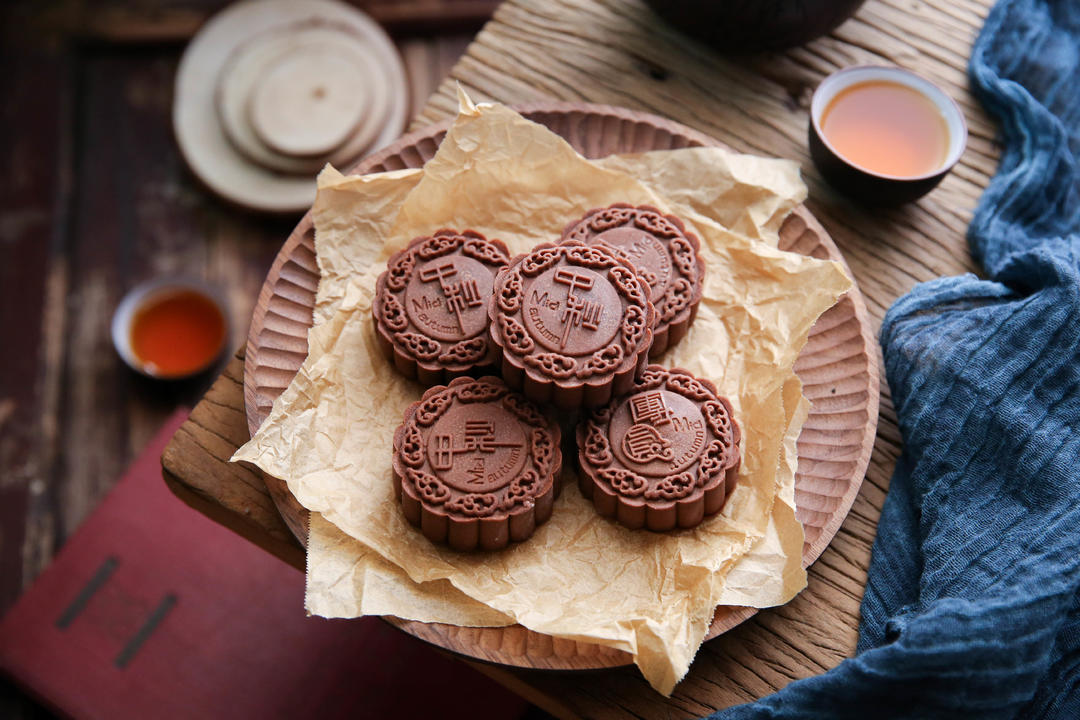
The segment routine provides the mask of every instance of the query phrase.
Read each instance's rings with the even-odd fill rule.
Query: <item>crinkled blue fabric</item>
[[[880,332],[887,376],[903,435],[903,448],[881,516],[864,597],[857,655],[823,675],[793,683],[770,697],[715,714],[713,718],[1080,718],[1080,132],[1080,1],[1004,0],[994,7],[973,49],[969,74],[980,100],[1001,125],[1004,151],[998,172],[981,199],[968,233],[971,250],[989,279],[972,276],[945,278],[920,285],[889,309]]]

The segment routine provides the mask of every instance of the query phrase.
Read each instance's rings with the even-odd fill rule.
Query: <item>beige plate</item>
[[[816,322],[795,367],[813,407],[798,441],[799,461],[796,482],[797,515],[805,527],[804,567],[816,560],[840,527],[861,485],[874,441],[878,414],[879,384],[877,354],[865,305],[859,291],[854,288]],[[253,315],[246,353],[244,380],[245,407],[252,434],[269,414],[273,401],[287,387],[305,359],[319,274],[315,258],[312,219],[308,212],[289,236],[268,274]],[[552,129],[586,157],[693,146],[722,145],[704,134],[654,115],[606,106],[564,103],[538,103],[516,107],[523,115]],[[433,644],[473,658],[522,667],[552,669],[593,669],[629,664],[630,656],[622,651],[541,635],[516,625],[504,628],[464,628],[388,618],[393,624]],[[353,175],[419,167],[434,155],[450,122],[444,122],[406,136],[352,169]],[[843,258],[823,228],[802,205],[785,222],[780,231],[780,249],[843,262]],[[280,512],[301,543],[307,541],[307,513],[289,492],[283,480],[264,476]],[[758,612],[753,608],[718,607],[707,637],[712,639]]]

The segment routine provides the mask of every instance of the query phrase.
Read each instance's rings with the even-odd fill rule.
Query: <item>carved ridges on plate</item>
[[[846,293],[830,308],[822,314],[811,328],[809,334],[811,336],[830,330],[835,327],[853,320],[861,325],[861,321],[855,316],[855,308],[854,301],[849,293]]]
[[[272,332],[291,337],[296,344],[303,347],[306,354],[307,342],[307,330],[310,326],[313,314],[311,308],[305,308],[303,319],[299,320],[268,310],[263,317],[264,321],[262,333]]]
[[[297,330],[302,326],[304,327],[303,337],[306,345],[307,328],[310,328],[313,317],[314,295],[310,293],[310,302],[305,301],[303,297],[297,300],[295,292],[291,297],[276,294],[272,296],[268,302],[268,312],[272,312],[284,320],[290,321]]]
[[[864,407],[842,412],[819,412],[808,418],[803,427],[827,432],[836,431],[851,431],[860,432],[869,419],[867,411]]]
[[[283,391],[305,358],[312,308],[295,308],[285,300],[284,308],[301,313],[301,323],[275,312],[283,300],[273,292],[283,263],[299,256],[309,258],[311,279],[318,282],[310,217],[306,217],[287,240],[268,276],[252,320],[244,377],[249,427],[253,433],[269,413],[273,400]],[[661,118],[619,108],[550,103],[522,107],[523,115],[552,129],[586,157],[716,144],[704,135]],[[509,665],[561,669],[612,667],[631,663],[629,654],[591,644],[554,640],[554,647],[570,647],[573,651],[552,653],[553,639],[515,626],[504,628],[459,628],[447,625],[414,623],[388,617],[388,621],[423,639],[456,652]],[[838,528],[860,484],[874,436],[879,389],[876,357],[849,358],[846,365],[828,368],[832,375],[819,375],[813,383],[804,385],[804,393],[813,403],[810,412],[813,418],[822,400],[865,406],[872,421],[863,429],[860,452],[843,451],[854,470],[847,477],[848,487],[836,512],[814,525],[807,525],[804,565],[815,559]],[[448,121],[409,136],[379,152],[352,171],[358,173],[417,168],[433,156],[445,134]],[[828,235],[803,207],[786,219],[780,231],[780,249],[843,261]],[[290,369],[264,367],[259,360],[260,336],[264,327],[295,336],[305,349],[295,355]],[[846,321],[854,316],[867,340],[868,352],[878,352],[861,298],[856,304],[847,296],[811,328],[811,338],[835,315]],[[720,607],[716,611],[707,637],[715,637],[755,614],[753,609]],[[292,529],[307,528],[299,506],[290,507],[282,498],[291,497],[282,481],[267,477],[271,493]],[[828,446],[815,446],[815,462],[837,461]],[[800,449],[800,468],[804,457]]]
[[[859,337],[838,345],[830,351],[823,351],[816,354],[800,355],[795,364],[794,369],[805,382],[812,384],[826,382],[838,375],[850,364],[853,358],[857,358],[865,354],[866,350],[865,343]]]
[[[830,322],[838,316],[829,316],[821,325],[815,324],[808,335],[808,348],[804,348],[802,355],[817,355],[829,350],[835,345],[857,339],[862,340],[862,330],[854,315],[841,316],[841,321],[836,323]]]
[[[303,353],[305,356],[307,350],[306,343],[299,343],[300,338],[295,335],[266,328],[263,332],[264,343],[263,347],[291,353]]]
[[[594,644],[588,644],[531,632],[519,625],[508,626],[503,628],[469,628],[440,624],[427,624],[387,617],[388,622],[426,641],[443,646],[449,641],[453,647],[468,647],[473,657],[504,664],[521,666],[527,658],[528,664],[523,666],[550,669],[583,669],[624,665],[631,663],[631,656],[622,651]]]
[[[843,481],[838,479],[814,478],[803,476],[801,479],[805,487],[812,488],[812,492],[808,490],[798,490],[796,494],[804,499],[802,506],[805,510],[824,513],[830,513],[836,509],[842,497],[842,492],[845,488],[840,486]]]
[[[836,396],[865,394],[867,403],[874,402],[873,396],[878,395],[877,377],[874,378],[873,393],[869,392],[870,382],[870,376],[863,365],[862,372],[852,370],[858,366],[852,360],[849,365],[839,368],[831,366],[811,378],[804,377],[804,373],[797,373],[804,384],[804,393],[811,402],[811,413],[815,412],[813,405],[816,400],[823,396]],[[845,369],[852,374],[836,378],[835,372]]]
[[[275,289],[274,296],[290,299],[306,306],[308,311],[311,312],[311,303],[308,298],[313,299],[317,289],[319,273],[313,254],[310,262],[303,262],[291,259],[282,265]]]
[[[867,348],[861,334],[834,344],[826,349],[816,342],[810,353],[799,356],[795,368],[796,372],[811,371],[829,365],[846,362],[865,353]]]
[[[292,350],[281,350],[271,347],[265,347],[260,352],[260,360],[264,367],[273,370],[281,370],[285,372],[291,371],[295,376],[294,364],[297,353]]]
[[[317,257],[314,245],[314,227],[310,222],[306,223],[302,222],[296,229],[301,232],[301,239],[289,255],[286,264],[282,266],[282,273],[290,263],[298,266],[309,273],[317,279],[319,275]]]

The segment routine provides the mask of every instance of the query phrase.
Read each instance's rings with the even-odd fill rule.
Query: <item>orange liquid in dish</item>
[[[869,81],[850,86],[839,92],[829,103],[822,116],[820,126],[830,145],[848,161],[864,169],[886,175],[908,177],[925,175],[940,169],[946,160],[949,143],[949,131],[946,121],[934,103],[920,92],[901,84],[887,81]]]
[[[224,340],[225,322],[221,312],[214,303],[201,294],[193,291],[182,290],[155,299],[141,307],[135,314],[130,333],[132,351],[148,372],[163,377],[180,376],[192,373],[205,367],[220,353]]]

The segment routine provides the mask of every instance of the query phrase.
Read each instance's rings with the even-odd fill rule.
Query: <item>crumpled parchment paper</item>
[[[462,95],[461,111],[435,156],[421,169],[349,178],[329,167],[322,172],[314,210],[317,255],[322,273],[307,360],[255,436],[233,456],[282,479],[311,514],[306,605],[311,613],[334,617],[376,614],[470,626],[520,625],[551,635],[627,650],[655,689],[668,695],[688,669],[719,603],[761,607],[785,603],[806,585],[801,560],[803,534],[794,512],[795,443],[809,408],[792,367],[813,323],[851,284],[838,264],[776,250],[778,226],[806,194],[795,164],[704,148],[585,160],[557,135],[500,105],[475,106]],[[424,388],[399,376],[377,349],[370,315],[375,281],[389,256],[414,238],[444,227],[475,230],[505,241],[514,254],[559,237],[562,227],[588,210],[618,202],[650,204],[682,217],[700,238],[707,267],[704,297],[690,334],[659,361],[712,380],[732,402],[743,431],[743,461],[736,490],[721,513],[692,530],[666,534],[627,530],[598,516],[578,492],[573,471],[564,468],[564,488],[550,520],[527,541],[497,553],[459,553],[430,543],[406,521],[393,497],[390,468],[393,430]]]

